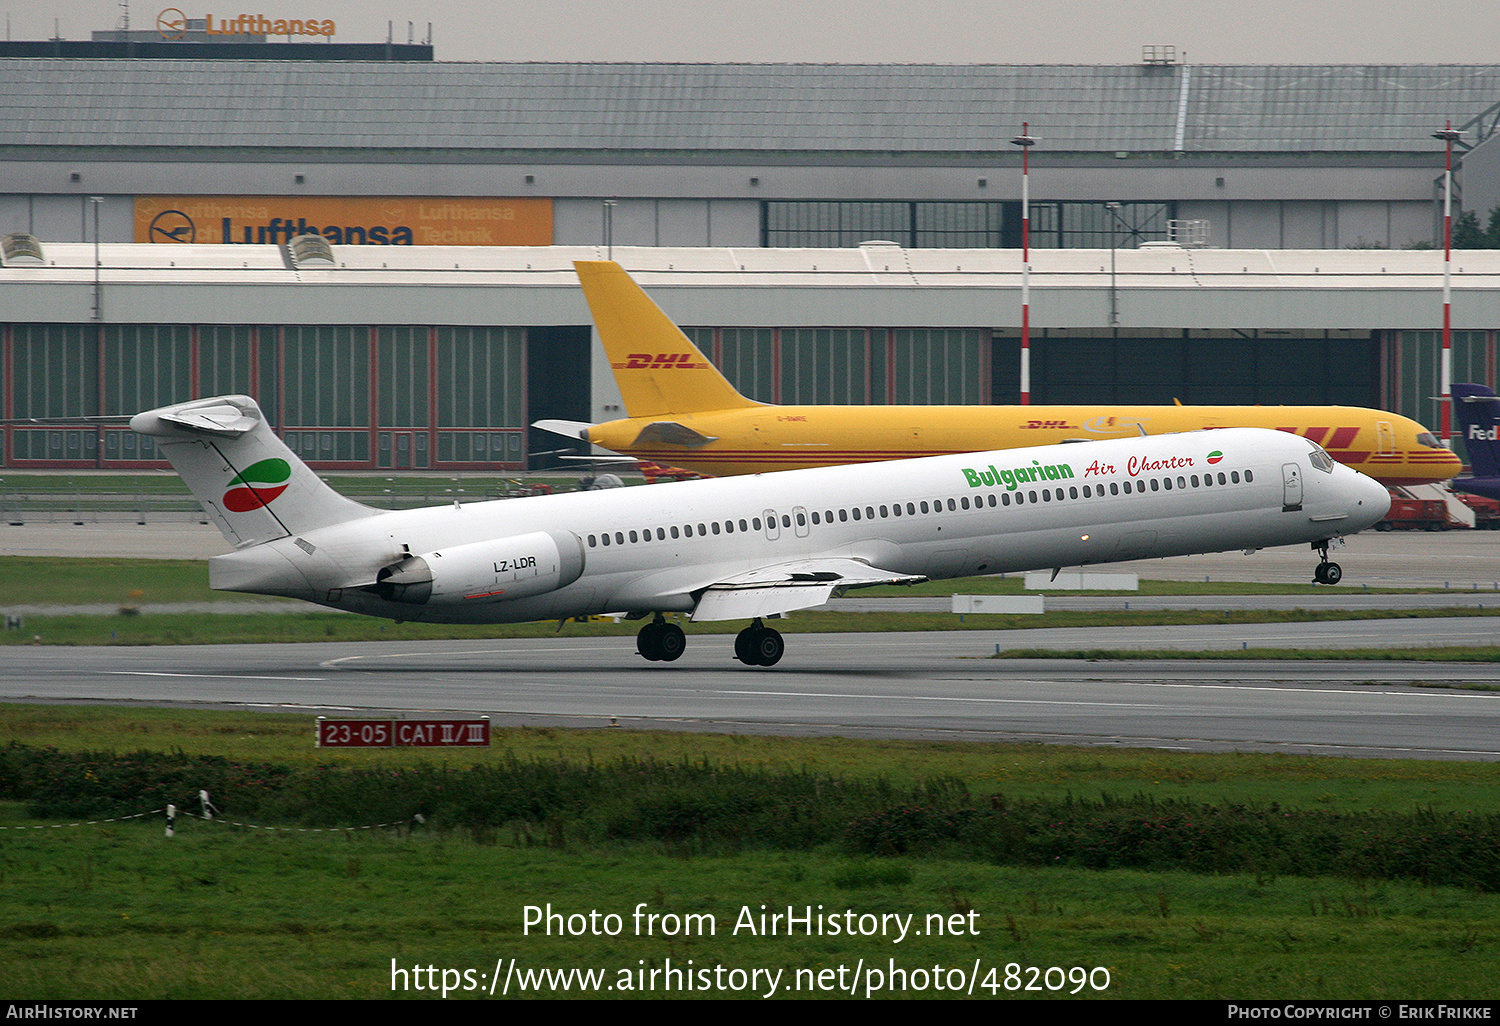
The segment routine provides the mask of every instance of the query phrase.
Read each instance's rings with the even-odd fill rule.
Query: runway
[[[691,638],[685,658],[673,664],[646,663],[628,638],[565,635],[548,640],[125,648],[8,648],[0,672],[0,700],[172,704],[289,711],[437,711],[487,714],[504,724],[642,728],[844,736],[1017,741],[1440,759],[1500,759],[1500,668],[1487,663],[995,660],[995,650],[1396,648],[1494,644],[1496,620],[1458,617],[1308,623],[913,633],[788,635],[785,660],[773,669],[749,669],[732,660],[729,635]],[[1500,603],[1500,533],[1496,532],[1360,535],[1334,556],[1346,567],[1345,585],[1315,596],[1143,598],[1127,594],[1100,598],[1048,594],[1050,608],[1129,608],[1362,607]],[[206,557],[225,547],[214,529],[181,524],[114,527],[0,527],[0,553]],[[1146,578],[1306,583],[1315,557],[1303,549],[1284,549],[1117,564]],[[1361,585],[1452,588],[1446,595],[1389,599],[1363,593]]]
[[[1052,642],[1077,645],[1077,632],[978,632],[788,635],[788,657],[771,670],[745,668],[732,660],[728,636],[693,637],[684,659],[672,664],[646,663],[626,638],[570,637],[542,640],[80,649],[10,648],[0,674],[0,698],[7,700],[179,704],[280,711],[357,713],[435,711],[491,715],[498,724],[641,728],[806,735],[1065,743],[1213,751],[1242,750],[1312,754],[1488,760],[1500,757],[1500,691],[1466,690],[1462,686],[1500,687],[1493,666],[1347,662],[1108,662],[990,659],[996,645],[1016,634],[1069,634]],[[1264,625],[1285,633],[1297,627],[1324,630],[1364,625]],[[1488,629],[1487,621],[1469,622],[1457,631]]]

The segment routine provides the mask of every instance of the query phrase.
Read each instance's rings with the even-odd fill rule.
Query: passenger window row
[[[1106,496],[1106,485],[1095,485],[1069,486],[1065,496],[1063,487],[982,493],[974,496],[908,502],[812,512],[809,517],[813,525],[853,522],[945,512]],[[754,517],[712,522],[590,534],[586,540],[590,548],[675,539],[759,532],[764,528],[777,529],[776,519]],[[1225,472],[1172,476],[1109,483],[1107,495],[1114,496],[1125,494],[1206,488],[1241,483],[1241,471]],[[799,510],[795,515],[779,514],[780,527],[791,528],[794,518],[798,528],[807,526],[809,516]],[[1253,483],[1253,471],[1243,471],[1243,481]]]

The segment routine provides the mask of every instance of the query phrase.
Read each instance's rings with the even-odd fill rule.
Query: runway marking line
[[[203,679],[252,680],[288,681],[299,682],[324,682],[327,678],[284,677],[272,676],[237,675],[192,673],[183,673],[159,671],[100,671],[107,675],[130,675]]]

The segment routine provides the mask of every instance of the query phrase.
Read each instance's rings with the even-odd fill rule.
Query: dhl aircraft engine
[[[583,575],[585,553],[580,538],[565,532],[536,532],[525,535],[466,544],[408,557],[379,571],[374,591],[388,601],[419,605],[451,605],[498,601],[538,595],[567,586]]]

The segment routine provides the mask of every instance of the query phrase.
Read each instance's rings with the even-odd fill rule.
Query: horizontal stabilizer
[[[717,436],[706,436],[691,428],[676,422],[654,422],[645,426],[632,444],[634,446],[665,444],[692,447],[700,447],[717,440]]]
[[[908,585],[928,581],[926,576],[892,573],[853,559],[828,558],[803,560],[759,569],[735,576],[710,586],[701,596],[691,618],[696,621],[763,617],[824,604],[836,591],[881,585]]]
[[[587,440],[589,431],[593,425],[585,422],[578,422],[569,420],[550,419],[533,422],[532,427],[540,429],[572,439]]]
[[[259,417],[247,414],[241,407],[232,403],[211,401],[201,405],[186,405],[171,411],[158,413],[159,420],[194,432],[230,438],[239,437],[254,429],[260,421]]]

